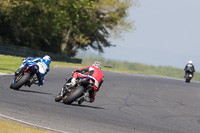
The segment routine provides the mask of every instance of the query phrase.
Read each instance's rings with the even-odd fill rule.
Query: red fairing
[[[73,78],[77,78],[77,76],[82,77],[91,77],[96,80],[94,81],[98,83],[95,83],[95,85],[98,89],[99,86],[98,86],[100,82],[101,82],[104,77],[104,76],[101,70],[93,66],[89,66],[82,68],[76,70],[79,70],[88,69],[88,75],[84,75],[77,72],[74,73],[72,77]]]

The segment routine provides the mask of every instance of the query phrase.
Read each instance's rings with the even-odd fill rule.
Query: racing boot
[[[30,80],[31,81],[26,84],[28,85],[26,86],[31,87],[32,84],[34,84],[38,85],[38,81],[37,77],[34,77]]]
[[[86,102],[90,102],[90,99],[89,92],[86,92],[84,98]]]
[[[78,102],[79,106],[80,105],[85,101],[85,98],[83,96]]]
[[[89,102],[90,102],[90,99],[89,92],[86,92],[82,98],[78,101],[78,104],[81,105],[84,101]]]

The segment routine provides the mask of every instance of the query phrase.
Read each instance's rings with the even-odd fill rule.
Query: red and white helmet
[[[97,61],[96,61],[91,65],[98,68],[101,70],[101,62]]]

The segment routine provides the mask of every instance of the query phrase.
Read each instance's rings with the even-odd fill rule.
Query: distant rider
[[[195,72],[194,64],[193,66],[191,59],[190,62],[189,60],[184,69],[185,73],[186,76],[186,71],[188,70],[192,72],[191,75],[192,73],[192,77],[194,72]]]
[[[20,65],[20,67],[15,73],[16,75],[20,73],[20,70],[23,70],[20,68],[24,67],[24,66],[26,63],[31,64],[35,64],[39,66],[39,72],[37,74],[37,81],[35,83],[39,85],[37,86],[43,86],[44,80],[44,76],[48,73],[50,69],[51,57],[47,55],[46,54],[43,58],[37,57],[38,58],[28,57],[23,59],[23,63],[21,67]]]
[[[99,89],[101,86],[104,80],[104,76],[101,70],[101,62],[95,61],[91,66],[83,67],[85,68],[80,68],[75,70],[72,76],[71,82],[71,86],[74,86],[76,83],[78,77],[87,77],[93,79],[95,81],[94,84],[93,89],[87,93],[87,95],[79,101],[79,103],[80,105],[83,101],[92,102],[90,103],[94,102],[95,98],[96,92],[100,90]]]

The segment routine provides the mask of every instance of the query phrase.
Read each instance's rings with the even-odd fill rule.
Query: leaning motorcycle
[[[27,61],[23,64],[23,67],[15,72],[15,74],[14,79],[12,84],[11,82],[10,88],[15,90],[19,90],[23,85],[27,86],[26,85],[30,87],[33,83],[36,83],[34,82],[38,80],[37,79],[36,75],[39,71],[39,67],[36,63]]]
[[[189,70],[186,70],[185,81],[186,83],[190,83],[190,81],[193,77],[193,71],[191,69],[187,69]]]
[[[78,104],[82,104],[81,100],[83,100],[86,95],[86,93],[93,89],[94,83],[93,79],[85,77],[77,78],[77,82],[75,86],[73,86],[73,87],[68,84],[72,82],[71,81],[72,77],[68,79],[67,80],[60,92],[56,97],[55,100],[56,102],[60,102],[62,99],[64,104],[70,104],[74,102],[78,102]]]

